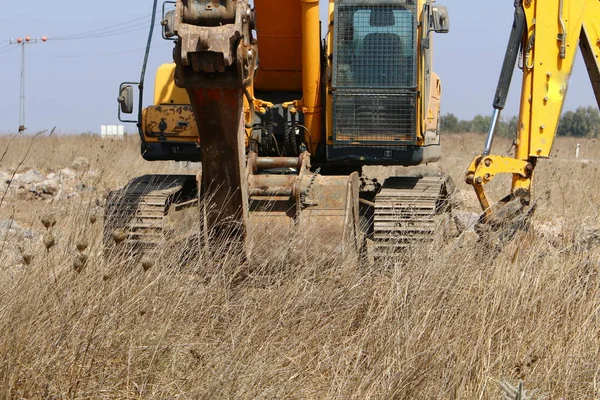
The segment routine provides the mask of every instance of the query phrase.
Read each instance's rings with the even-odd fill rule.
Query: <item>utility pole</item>
[[[19,116],[19,125],[18,132],[20,133],[26,130],[25,123],[25,55],[25,46],[31,44],[36,44],[40,41],[44,42],[48,41],[46,37],[36,38],[32,38],[28,36],[24,38],[10,39],[9,43],[15,45],[21,45],[21,65],[20,88],[20,93]]]

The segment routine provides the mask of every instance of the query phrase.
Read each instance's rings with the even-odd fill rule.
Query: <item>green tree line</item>
[[[586,107],[580,107],[573,111],[566,111],[561,118],[557,131],[557,136],[584,137],[596,138],[600,136],[600,113],[596,107],[590,106]],[[446,114],[441,116],[440,125],[441,132],[454,133],[487,133],[491,123],[491,116],[485,116],[479,115],[475,116],[473,120],[462,120],[452,114]],[[496,133],[500,136],[509,137],[515,136],[518,124],[518,118],[514,116],[509,118],[502,117],[498,124]]]

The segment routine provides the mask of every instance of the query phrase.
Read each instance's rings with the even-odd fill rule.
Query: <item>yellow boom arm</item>
[[[523,0],[516,4],[515,22],[494,104],[495,112],[484,152],[472,162],[467,173],[466,181],[474,187],[483,210],[482,222],[489,222],[496,208],[492,205],[483,187],[497,175],[503,173],[513,175],[511,194],[501,201],[499,206],[515,200],[523,207],[529,207],[533,175],[537,159],[549,157],[551,151],[568,88],[569,80],[578,47],[581,49],[597,100],[600,107],[600,3],[596,0],[559,0],[555,1]],[[522,51],[523,75],[519,121],[514,158],[490,155],[496,125],[505,102],[519,47]]]

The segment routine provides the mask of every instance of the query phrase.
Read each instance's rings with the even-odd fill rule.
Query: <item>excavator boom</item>
[[[593,0],[562,0],[551,2],[537,0],[515,1],[515,18],[494,102],[494,115],[483,153],[472,162],[467,172],[466,181],[474,187],[483,211],[482,222],[504,222],[531,210],[531,200],[532,180],[538,159],[550,156],[565,99],[576,54],[579,48],[582,53],[599,106],[600,102],[600,2]],[[523,75],[518,131],[516,137],[514,158],[490,155],[496,127],[501,111],[504,107],[513,71],[519,51],[521,55]],[[491,202],[484,187],[498,174],[513,174],[511,193],[497,204]],[[513,207],[503,207],[512,202]]]

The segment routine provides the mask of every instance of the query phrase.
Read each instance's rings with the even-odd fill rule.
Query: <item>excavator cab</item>
[[[332,79],[329,90],[332,104],[332,132],[327,148],[328,162],[341,164],[380,165],[415,165],[439,160],[441,154],[436,112],[439,108],[441,89],[437,76],[431,71],[429,37],[431,31],[448,32],[447,17],[439,18],[440,10],[445,11],[444,7],[412,1],[389,1],[373,2],[361,0],[341,0],[335,2],[333,21],[333,39],[330,43],[332,60]],[[445,22],[433,26],[433,20]],[[437,82],[431,86],[432,78]],[[432,117],[425,121],[427,115]]]

